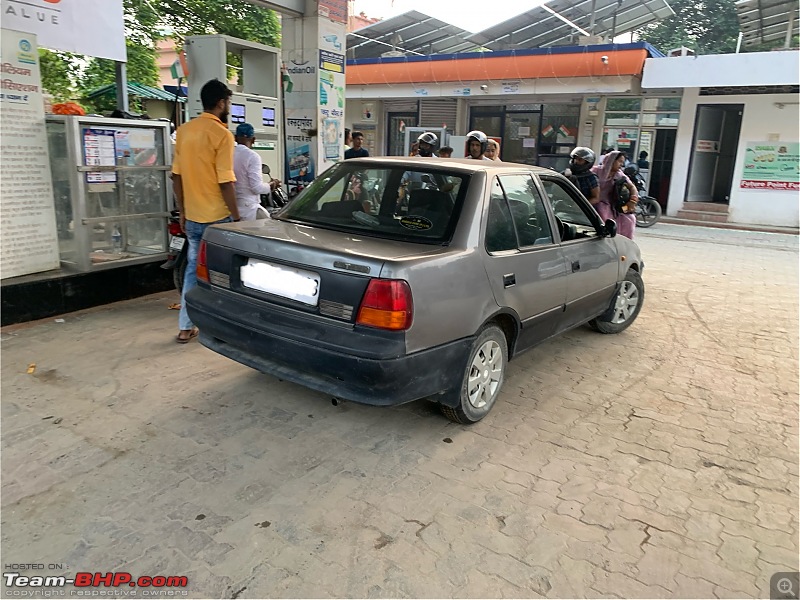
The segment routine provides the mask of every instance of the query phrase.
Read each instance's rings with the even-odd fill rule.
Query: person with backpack
[[[600,191],[600,201],[594,206],[603,220],[613,219],[617,222],[618,233],[633,240],[636,222],[634,213],[635,205],[638,200],[638,191],[636,187],[622,171],[624,165],[625,157],[623,153],[618,151],[613,151],[604,156],[602,164],[592,168],[592,172],[598,176]]]

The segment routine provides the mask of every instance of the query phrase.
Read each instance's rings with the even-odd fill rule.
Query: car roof
[[[409,157],[387,157],[371,157],[347,159],[344,163],[354,165],[359,164],[375,168],[382,166],[389,167],[418,168],[422,165],[435,168],[444,168],[466,172],[490,171],[495,172],[511,171],[518,172],[521,168],[535,173],[546,174],[557,174],[553,169],[518,163],[460,158]]]

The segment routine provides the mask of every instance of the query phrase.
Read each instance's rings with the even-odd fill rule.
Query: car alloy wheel
[[[503,373],[503,354],[499,344],[494,340],[489,339],[485,342],[475,355],[471,366],[467,384],[467,391],[470,404],[477,409],[481,409],[491,402],[500,387]]]
[[[634,314],[639,303],[639,291],[635,284],[626,280],[622,284],[616,298],[614,306],[614,315],[610,322],[614,324],[624,324]]]
[[[443,414],[452,421],[462,424],[472,424],[481,420],[490,412],[499,396],[504,381],[508,344],[504,331],[495,323],[490,323],[478,332],[464,363],[464,372],[458,392],[458,405],[440,404]]]

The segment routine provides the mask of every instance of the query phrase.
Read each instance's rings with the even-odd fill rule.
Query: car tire
[[[462,424],[473,424],[485,417],[494,406],[503,384],[508,357],[508,345],[504,332],[497,325],[488,325],[479,333],[471,347],[459,395],[459,403],[456,407],[441,406],[442,413],[452,421]]]
[[[588,323],[591,328],[603,334],[615,334],[621,332],[631,325],[638,315],[644,302],[645,290],[643,281],[639,273],[632,269],[629,269],[613,301],[613,306],[604,314]]]

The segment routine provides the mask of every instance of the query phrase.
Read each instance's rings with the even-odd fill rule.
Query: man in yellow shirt
[[[181,225],[189,243],[186,270],[182,293],[177,343],[186,343],[198,335],[198,330],[191,321],[186,310],[185,295],[196,286],[196,266],[199,247],[204,231],[209,225],[239,220],[234,184],[236,180],[233,168],[234,139],[227,127],[232,91],[222,82],[214,78],[201,88],[201,99],[204,111],[200,116],[182,125],[177,131],[172,170],[174,192],[180,216]]]

